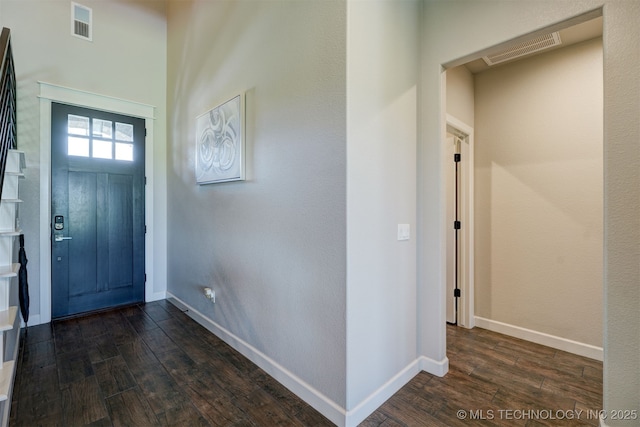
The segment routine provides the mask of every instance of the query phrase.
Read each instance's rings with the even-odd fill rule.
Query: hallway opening
[[[476,60],[446,70],[446,113],[474,127],[474,161],[473,246],[475,253],[471,320],[460,324],[467,327],[478,326],[596,359],[602,360],[603,216],[603,130],[602,20],[600,16],[559,31],[560,46],[490,67],[482,58],[487,52],[479,53]],[[455,307],[448,296],[447,311]],[[447,218],[447,233],[454,227]],[[449,314],[446,321],[456,323],[454,317]]]

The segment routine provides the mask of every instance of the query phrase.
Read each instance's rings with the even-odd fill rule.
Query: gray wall
[[[342,2],[244,2],[179,1],[168,4],[168,102],[172,107],[168,122],[169,168],[168,291],[264,354],[340,406],[345,405],[346,345],[346,187],[346,67],[346,4]],[[242,91],[246,91],[248,172],[247,181],[198,186],[194,177],[195,117]],[[212,286],[218,294],[215,306],[203,297],[202,287]]]
[[[347,84],[347,243],[348,276],[347,285],[347,410],[353,410],[370,396],[375,395],[395,376],[416,360],[416,238],[416,169],[418,70],[419,3],[414,1],[392,2],[386,1],[358,2],[348,3]],[[411,238],[405,241],[397,241],[397,224],[410,224]]]
[[[366,413],[361,404],[416,360],[416,330],[415,235],[408,241],[397,241],[397,224],[409,224],[415,233],[415,215],[417,120],[419,2],[269,2],[170,2],[168,17],[168,97],[174,113],[169,119],[169,218],[174,227],[169,227],[169,292],[283,367],[340,407],[349,424]],[[197,187],[194,181],[194,118],[242,90],[247,93],[248,181]],[[214,307],[201,295],[203,286],[212,286],[218,294]]]

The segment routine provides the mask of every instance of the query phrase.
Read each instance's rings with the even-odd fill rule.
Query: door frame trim
[[[147,132],[145,140],[145,175],[147,179],[145,190],[145,222],[148,231],[145,235],[145,269],[147,277],[145,285],[145,301],[148,302],[166,298],[166,279],[159,277],[154,281],[155,260],[162,255],[163,246],[154,244],[155,232],[161,221],[160,212],[154,212],[154,169],[153,165],[154,153],[154,128],[156,107],[141,103],[93,93],[39,81],[40,117],[40,311],[39,318],[32,319],[30,323],[35,325],[50,322],[52,309],[51,304],[51,244],[50,240],[51,196],[51,103],[56,102],[136,117],[144,119]],[[161,285],[161,289],[153,289],[156,281]]]
[[[474,177],[475,172],[474,163],[474,129],[452,115],[446,114],[446,127],[453,129],[457,132],[467,136],[461,145],[461,161],[459,199],[460,219],[462,226],[460,235],[459,262],[459,274],[461,295],[458,309],[459,313],[459,325],[468,328],[475,327],[474,294]]]

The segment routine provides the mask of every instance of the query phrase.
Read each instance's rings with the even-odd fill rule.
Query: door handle
[[[60,242],[64,240],[70,240],[73,238],[71,237],[55,236],[55,240],[56,242]]]

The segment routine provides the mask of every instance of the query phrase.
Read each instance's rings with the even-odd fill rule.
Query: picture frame
[[[196,118],[196,138],[195,169],[196,181],[198,185],[236,181],[241,181],[245,179],[245,112],[244,93],[237,95],[204,113]]]

